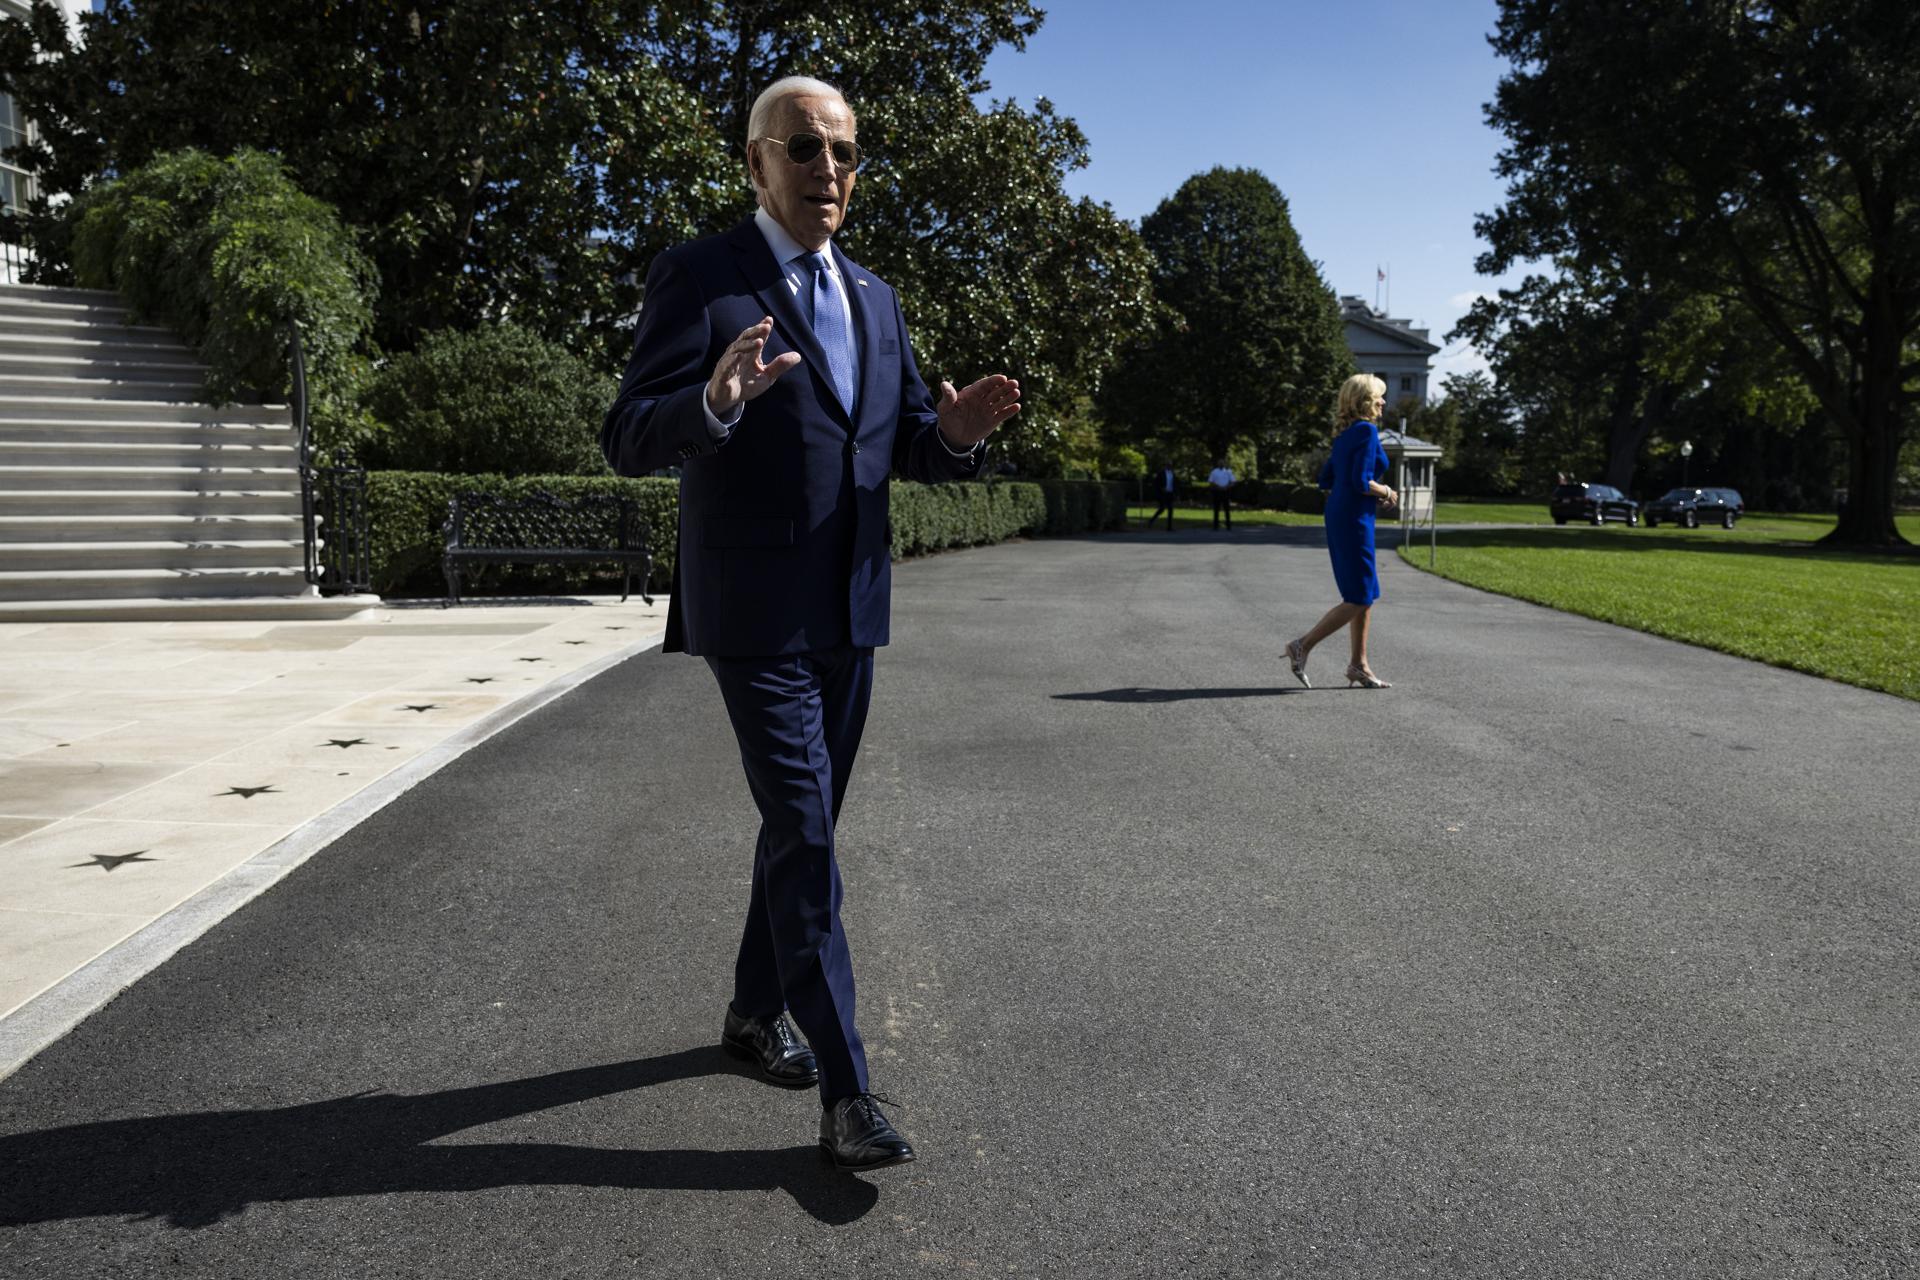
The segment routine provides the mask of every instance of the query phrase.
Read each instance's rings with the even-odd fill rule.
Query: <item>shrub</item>
[[[500,323],[465,332],[444,330],[427,336],[416,351],[397,356],[373,376],[362,403],[384,427],[364,446],[363,461],[370,468],[480,474],[606,476],[608,472],[597,441],[601,422],[618,384],[564,349],[516,326]]]
[[[1125,484],[1118,482],[1049,480],[1038,482],[1045,493],[1048,514],[1044,532],[1050,535],[1058,536],[1125,527],[1127,502]]]
[[[375,470],[368,474],[368,508],[373,590],[381,594],[438,594],[444,587],[440,568],[450,501],[457,493],[478,492],[514,497],[541,490],[569,500],[590,494],[618,494],[636,499],[655,560],[649,585],[663,590],[670,582],[677,542],[678,481],[660,478],[469,475]],[[605,566],[487,566],[483,572],[500,575],[505,581],[576,589],[590,583],[616,584],[620,574],[612,563]]]
[[[987,544],[1042,532],[1046,524],[1046,498],[1040,484],[1028,482],[924,484],[894,480],[889,498],[893,553],[897,556],[923,554],[951,548]]]
[[[1149,465],[1146,455],[1129,444],[1104,445],[1100,455],[1099,472],[1103,479],[1114,481],[1127,481],[1140,479],[1148,473]]]
[[[317,400],[334,396],[345,367],[371,330],[376,279],[372,265],[332,208],[298,190],[272,155],[244,149],[226,160],[190,149],[164,154],[119,178],[99,184],[75,201],[69,219],[76,282],[85,287],[118,291],[136,319],[164,324],[180,334],[210,367],[205,392],[214,403],[285,396],[288,390],[287,325],[300,324],[311,393]]]
[[[1312,515],[1323,514],[1325,509],[1326,495],[1317,485],[1301,485],[1294,488],[1288,499],[1286,509],[1294,513]]]
[[[439,594],[445,589],[440,568],[449,503],[457,492],[482,492],[517,497],[540,489],[570,500],[584,494],[624,494],[637,500],[655,558],[650,586],[665,590],[670,584],[677,539],[678,481],[661,478],[469,475],[374,470],[367,476],[373,588],[382,595]],[[969,482],[929,485],[894,480],[890,495],[893,554],[903,557],[1048,533],[1062,508],[1079,509],[1084,523],[1062,532],[1077,533],[1100,527],[1087,523],[1096,504],[1124,521],[1124,496],[1120,485],[1089,482]],[[607,590],[618,583],[618,571],[609,566],[487,566],[484,581],[520,590],[579,590],[591,585]]]

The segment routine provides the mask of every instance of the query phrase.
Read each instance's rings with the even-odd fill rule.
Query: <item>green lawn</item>
[[[1436,503],[1436,517],[1440,524],[1491,524],[1514,523],[1552,525],[1545,500],[1503,500],[1495,499],[1443,500]]]
[[[1629,529],[1622,526],[1460,531],[1441,535],[1435,573],[1483,589],[1757,660],[1920,701],[1920,556],[1829,551],[1807,545],[1831,528],[1831,516],[1755,515],[1733,530]],[[1899,519],[1902,534],[1920,543],[1920,514]],[[1426,570],[1428,550],[1421,544],[1404,552],[1409,563]]]

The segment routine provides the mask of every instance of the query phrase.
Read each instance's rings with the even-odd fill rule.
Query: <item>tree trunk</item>
[[[1664,420],[1674,395],[1674,389],[1668,383],[1656,382],[1636,412],[1625,406],[1610,418],[1607,443],[1608,457],[1604,482],[1630,495],[1632,480],[1637,467],[1639,452],[1655,426]]]
[[[1899,440],[1897,408],[1890,395],[1873,404],[1859,404],[1857,426],[1847,432],[1848,456],[1848,499],[1834,531],[1822,539],[1823,543],[1878,547],[1907,546],[1907,540],[1899,533],[1894,517],[1894,487]]]
[[[1881,278],[1875,273],[1864,318],[1866,331],[1863,375],[1849,400],[1845,432],[1848,448],[1848,499],[1834,531],[1822,539],[1822,543],[1880,547],[1905,546],[1908,541],[1899,533],[1894,517],[1894,495],[1901,422],[1901,360],[1905,338]]]

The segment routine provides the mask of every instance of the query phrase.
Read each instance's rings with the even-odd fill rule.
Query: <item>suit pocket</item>
[[[791,546],[794,542],[794,519],[782,517],[735,517],[713,516],[705,519],[702,529],[702,546],[709,548],[769,548]]]

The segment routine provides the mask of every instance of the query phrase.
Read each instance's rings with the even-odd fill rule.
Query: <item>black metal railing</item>
[[[306,579],[324,595],[359,594],[371,591],[371,554],[365,469],[340,465],[315,466],[309,423],[309,403],[303,344],[297,322],[290,325],[291,404],[298,443]]]
[[[371,591],[371,554],[367,496],[367,473],[362,467],[323,467],[311,472],[320,537],[318,576],[310,578],[324,595],[363,594]],[[309,542],[309,556],[315,554]]]

